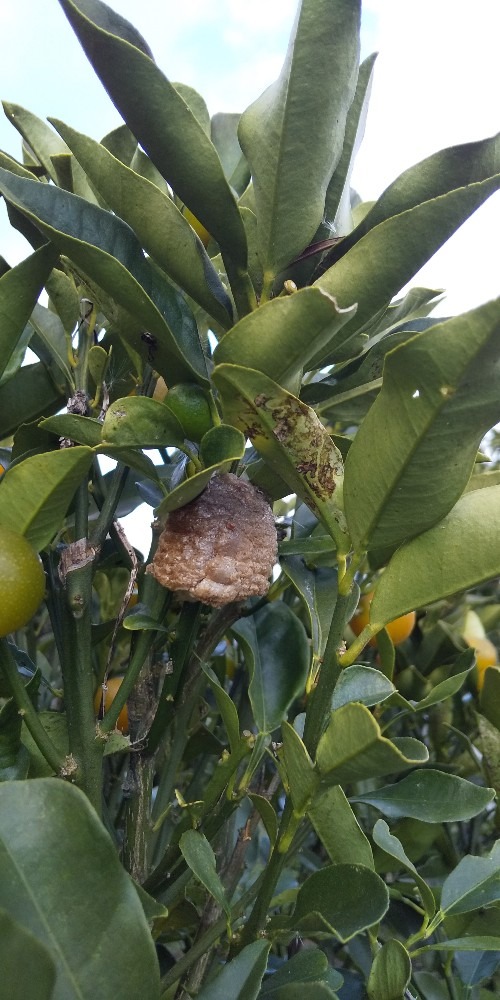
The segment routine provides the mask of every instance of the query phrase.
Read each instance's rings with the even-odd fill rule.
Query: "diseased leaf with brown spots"
[[[351,548],[342,507],[343,465],[341,455],[314,410],[259,371],[238,366],[224,364],[216,367],[212,377],[220,392],[226,420],[241,429],[268,463],[319,518],[335,541],[340,553],[344,554]]]

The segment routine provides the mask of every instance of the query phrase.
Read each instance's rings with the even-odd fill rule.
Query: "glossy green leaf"
[[[381,920],[387,910],[389,903],[388,891],[381,878],[369,868],[360,865],[336,864],[323,868],[307,878],[299,890],[295,908],[291,917],[283,918],[282,923],[306,936],[329,933],[344,942]]]
[[[275,846],[278,834],[278,819],[275,811],[271,803],[268,799],[261,795],[253,793],[248,793],[248,797],[259,814],[264,826],[272,848]]]
[[[145,250],[168,275],[225,328],[229,323],[232,315],[232,304],[211,261],[192,228],[169,196],[165,194],[154,184],[117,159],[101,144],[54,119],[53,123],[70,147],[93,184],[105,199],[108,206],[133,229]]]
[[[491,802],[495,794],[493,789],[482,787],[457,776],[429,768],[412,772],[397,783],[352,797],[352,801],[361,801],[371,804],[389,818],[413,817],[425,822],[436,823],[468,820],[477,815]]]
[[[350,703],[332,713],[328,727],[319,742],[316,762],[321,778],[329,783],[337,784],[355,781],[397,772],[427,762],[428,752],[424,745],[415,739],[407,738],[403,744],[384,738],[376,721],[367,708],[357,703]]]
[[[279,543],[279,552],[285,558],[289,566],[289,557],[300,556],[307,558],[314,559],[314,557],[325,555],[333,555],[336,550],[334,543],[329,535],[320,534],[303,538],[296,538],[286,539]],[[291,579],[291,574],[283,567],[287,573]]]
[[[303,559],[296,556],[288,556],[281,561],[282,569],[302,598],[307,613],[311,636],[313,656],[316,661],[320,660],[325,648],[337,596],[337,571],[328,567],[320,567],[313,569],[308,569]]]
[[[335,299],[322,293],[316,288],[305,288],[290,296],[271,300],[239,321],[220,341],[214,352],[214,364],[233,364],[261,371],[282,386],[298,392],[302,370],[307,367],[307,362],[324,345],[334,343],[337,333],[353,316],[356,305],[339,311]]]
[[[159,993],[159,974],[154,947],[138,896],[131,881],[121,866],[113,844],[84,795],[73,786],[59,779],[42,778],[31,782],[10,782],[0,785],[0,838],[2,842],[0,889],[0,905],[47,949],[56,967],[55,998],[71,1000],[108,1000],[109,996],[139,995],[146,1000],[157,1000]]]
[[[93,67],[124,120],[147,154],[174,190],[240,268],[246,269],[246,243],[244,229],[235,199],[227,182],[217,153],[210,140],[182,97],[136,40],[123,34],[123,24],[130,30],[131,26],[122,19],[122,24],[117,24],[116,15],[110,17],[109,8],[98,0],[60,0],[61,6]]]
[[[344,497],[347,522],[356,549],[394,547],[429,528],[447,514],[462,494],[473,468],[478,447],[484,435],[500,417],[500,299],[415,336],[386,356],[382,389],[362,423],[347,456],[345,468]]]
[[[332,709],[337,709],[349,703],[357,702],[369,707],[379,704],[391,696],[396,689],[389,679],[380,670],[364,665],[358,664],[346,668],[342,671],[335,689],[332,701]]]
[[[319,779],[314,770],[314,765],[302,740],[292,725],[284,721],[281,727],[283,746],[282,752],[288,786],[296,816],[303,816],[308,809],[317,789]]]
[[[367,984],[367,993],[370,1000],[405,1000],[412,970],[411,961],[407,951],[403,944],[397,938],[385,942],[375,955]]]
[[[238,955],[225,965],[216,977],[203,988],[197,995],[197,1000],[221,1000],[221,997],[229,997],[233,1000],[256,1000],[266,967],[270,945],[269,941],[259,940],[245,947]]]
[[[202,493],[215,472],[227,472],[233,463],[241,458],[241,438],[223,435],[218,442],[228,444],[232,441],[235,446],[235,453],[232,455],[226,454],[231,449],[227,448],[225,458],[208,467],[184,480],[169,493],[161,502],[155,511],[155,516],[161,520],[170,512],[186,505]],[[213,440],[217,445],[217,437]]]
[[[31,346],[35,353],[39,354],[40,350],[36,340],[39,338],[50,359],[58,369],[59,379],[63,378],[69,387],[73,382],[73,372],[70,366],[68,355],[70,343],[59,316],[51,310],[37,303],[30,316],[30,325],[35,333]]]
[[[123,623],[123,627],[129,631],[157,631],[169,634],[169,629],[162,625],[150,612],[148,607],[144,604],[138,603],[124,616]]]
[[[53,246],[45,245],[19,264],[0,276],[0,377],[7,368],[39,296],[57,258],[57,254]]]
[[[101,443],[102,429],[102,425],[99,420],[74,414],[67,413],[50,417],[41,421],[39,425],[41,428],[59,436],[69,439],[77,443],[93,447],[97,446]]]
[[[423,265],[456,230],[484,201],[500,187],[500,174],[495,174],[491,179],[473,183],[411,208],[382,222],[368,233],[315,283],[336,297],[340,306],[346,307],[354,302],[359,303],[355,318],[343,327],[336,346],[338,352],[371,319],[388,304],[391,299],[418,271]],[[313,359],[314,367],[320,367],[324,356],[319,354]]]
[[[337,491],[343,480],[343,465],[340,453],[313,410],[262,373],[232,365],[219,365],[214,369],[213,380],[221,394],[226,419],[240,428],[252,441],[255,447],[272,467],[288,484],[291,492],[296,492],[318,517],[335,540],[341,553],[348,551],[350,544],[346,531],[344,515],[337,498]]]
[[[500,540],[498,532],[498,513],[500,501],[500,486],[493,486],[487,489],[474,491],[463,496],[442,522],[416,538],[401,546],[393,556],[377,584],[370,608],[370,620],[375,632],[394,619],[414,609],[449,596],[459,591],[472,588],[500,574]]]
[[[309,652],[307,638],[303,625],[289,607],[282,602],[274,602],[264,607],[253,616],[241,619],[232,626],[232,631],[240,643],[250,675],[250,681],[248,691],[254,719],[259,731],[266,734],[272,733],[282,722],[291,704],[304,690],[309,664]]]
[[[489,905],[500,900],[500,852],[494,848],[487,857],[464,856],[443,883],[440,909],[446,915],[466,913]]]
[[[202,662],[201,667],[208,678],[227,733],[232,752],[236,750],[240,743],[240,727],[237,709],[233,701],[218,680],[216,675],[212,668],[206,663]]]
[[[427,710],[428,708],[441,702],[451,697],[461,689],[474,667],[474,650],[465,650],[457,662],[464,666],[469,662],[469,665],[466,670],[457,670],[457,664],[454,665],[454,673],[445,680],[434,685],[428,694],[422,699],[413,705],[413,710],[418,712]]]
[[[76,196],[53,186],[18,177],[0,169],[0,189],[8,201],[13,204],[51,240],[60,252],[66,255],[133,317],[153,337],[154,345],[148,349],[138,331],[131,345],[145,356],[153,349],[155,367],[170,385],[174,381],[188,381],[194,377],[206,379],[206,365],[194,318],[185,300],[147,260],[133,231],[116,216]]]
[[[258,1000],[300,1000],[301,995],[307,1000],[313,1000],[317,996],[319,1000],[324,1000],[328,997],[335,998],[335,994],[330,990],[332,986],[337,989],[341,988],[343,982],[341,974],[330,967],[326,955],[318,949],[300,951],[285,962],[272,974],[265,979]]]
[[[443,940],[435,944],[427,945],[418,951],[451,951],[455,953],[459,951],[496,951],[500,952],[500,937],[496,937],[491,935],[468,935],[468,936],[447,940]]]
[[[235,459],[243,456],[245,449],[245,439],[243,434],[235,427],[225,424],[219,424],[206,432],[200,443],[200,456],[206,467],[215,466],[228,461],[232,463]]]
[[[203,834],[196,830],[188,830],[180,837],[179,847],[186,862],[195,876],[214,898],[225,913],[229,922],[231,915],[231,910],[227,901],[223,885],[216,871],[216,862],[214,853],[209,842]]]
[[[373,840],[380,848],[397,861],[410,876],[417,886],[426,914],[430,920],[437,909],[432,891],[425,881],[419,874],[407,855],[400,840],[395,835],[391,833],[387,824],[384,820],[379,819],[376,823],[373,830]]]
[[[35,549],[40,550],[50,543],[60,527],[76,490],[87,474],[94,456],[90,447],[77,446],[30,457],[9,469],[0,482],[0,523],[25,535]]]
[[[352,809],[341,787],[337,785],[325,789],[321,789],[308,809],[308,816],[332,863],[343,863],[361,865],[374,869],[373,854],[369,841],[362,830]]]
[[[184,433],[178,420],[168,406],[145,396],[133,396],[116,400],[107,410],[102,427],[102,442],[128,447],[132,446],[144,448],[165,447],[171,446],[182,449],[184,442]]]
[[[260,255],[266,276],[264,284],[269,285],[273,276],[308,245],[323,218],[327,186],[341,156],[347,113],[354,95],[358,70],[360,6],[359,0],[302,0],[293,28],[285,61],[279,78],[242,114],[239,130],[240,143],[251,168],[258,219]]]
[[[0,910],[0,967],[2,971],[2,989],[10,1000],[53,1000],[54,995],[53,991],[56,977],[55,965],[49,952],[30,932],[26,930],[4,910]]]
[[[4,111],[8,119],[21,135],[52,181],[57,184],[57,173],[52,160],[53,156],[59,154],[67,154],[69,150],[64,141],[41,119],[26,109],[16,104],[2,101]]]

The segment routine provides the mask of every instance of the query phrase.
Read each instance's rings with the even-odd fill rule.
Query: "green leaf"
[[[223,434],[212,437],[207,442],[209,453],[212,445],[215,445],[214,452],[218,451],[219,444],[225,447],[226,455],[214,464],[193,475],[186,479],[173,489],[161,502],[155,511],[155,516],[162,521],[169,512],[183,507],[202,493],[215,472],[227,472],[233,463],[241,458],[242,436],[229,435],[225,433],[226,425],[220,425],[225,428]],[[227,454],[232,443],[235,452],[231,455]],[[211,429],[204,438],[220,428]]]
[[[324,345],[334,343],[337,332],[354,314],[356,305],[338,311],[336,300],[314,288],[305,288],[288,297],[273,299],[240,320],[220,341],[214,352],[214,364],[234,364],[260,371],[284,387],[298,392],[302,371],[311,357]],[[307,328],[307,338],[303,334]]]
[[[407,856],[400,840],[390,832],[388,825],[385,821],[379,819],[374,826],[373,835],[374,842],[384,851],[398,862],[410,875],[417,886],[425,911],[430,920],[437,909],[432,891],[425,881],[418,873],[416,868]]]
[[[59,316],[49,309],[37,303],[30,316],[30,325],[35,333],[31,346],[33,350],[43,358],[37,338],[41,341],[46,353],[58,370],[59,378],[62,377],[67,385],[71,386],[73,382],[73,373],[69,365],[68,356],[69,340]]]
[[[500,669],[496,667],[492,667],[485,670],[483,684],[480,694],[480,703],[481,711],[489,722],[500,731]]]
[[[382,389],[359,428],[346,460],[344,490],[346,517],[356,550],[396,546],[428,529],[447,514],[462,494],[474,466],[477,450],[484,435],[499,418],[500,366],[500,299],[417,335],[388,354],[385,361]]]
[[[264,826],[270,841],[271,847],[274,847],[278,834],[278,821],[276,813],[269,800],[263,796],[255,793],[248,793],[248,797],[259,814]]]
[[[338,784],[360,780],[395,772],[426,762],[428,758],[428,751],[419,740],[408,738],[403,742],[389,740],[381,735],[380,728],[368,709],[358,703],[350,703],[332,713],[329,724],[318,745],[316,765],[322,778],[329,783]]]
[[[344,515],[337,498],[337,491],[343,480],[343,465],[340,453],[314,411],[262,373],[232,365],[218,365],[213,372],[213,380],[221,394],[226,418],[240,428],[252,441],[255,447],[272,467],[288,484],[291,492],[296,492],[318,517],[335,540],[341,553],[348,551],[350,544],[346,531]]]
[[[62,759],[69,753],[69,741],[66,714],[59,712],[43,711],[38,713],[40,721],[56,748]],[[22,742],[29,755],[29,778],[51,777],[55,773],[39,749],[25,723],[22,728]]]
[[[369,841],[362,830],[352,809],[341,787],[339,785],[320,790],[307,810],[308,816],[332,863],[345,863],[364,866],[374,870],[373,854]]]
[[[102,442],[127,447],[134,446],[144,448],[165,447],[169,446],[182,449],[184,442],[184,432],[177,418],[167,405],[144,396],[133,396],[119,399],[113,402],[107,410],[102,427]]]
[[[259,731],[266,734],[273,732],[282,722],[291,704],[304,690],[309,664],[309,654],[307,638],[302,624],[290,608],[282,602],[272,602],[251,617],[241,619],[232,626],[232,631],[240,643],[250,675],[249,694],[254,719]]]
[[[391,696],[396,690],[393,684],[380,670],[364,665],[359,664],[343,669],[335,689],[332,701],[332,709],[337,709],[349,703],[355,702],[360,703],[368,707],[379,704]]]
[[[282,570],[289,578],[302,599],[308,616],[312,645],[313,657],[318,661],[323,654],[328,636],[337,594],[337,571],[327,567],[320,567],[308,570],[302,558],[288,556],[281,561]],[[318,549],[320,554],[324,553],[325,549],[324,545]],[[310,539],[303,539],[304,543]]]
[[[491,935],[471,935],[463,937],[440,941],[438,944],[427,945],[418,951],[450,951],[454,952],[461,951],[500,951],[500,937],[496,937]]]
[[[229,926],[231,915],[231,910],[227,901],[223,885],[216,871],[215,855],[209,842],[203,834],[195,830],[188,830],[180,837],[179,847],[186,862],[195,876],[213,897],[226,914]]]
[[[88,472],[94,456],[90,447],[77,446],[30,457],[9,469],[0,481],[0,523],[25,535],[35,549],[40,550],[50,543],[60,527],[76,490]]]
[[[290,794],[293,804],[295,816],[303,816],[308,809],[314,796],[318,785],[318,777],[314,770],[314,765],[302,740],[292,725],[284,721],[281,727],[283,746],[282,752]]]
[[[238,713],[235,704],[219,682],[215,673],[211,667],[205,662],[201,662],[201,668],[207,676],[219,709],[228,737],[231,750],[234,752],[240,744],[240,727]]]
[[[39,426],[43,429],[59,436],[90,447],[95,447],[100,444],[102,435],[102,425],[100,421],[96,419],[75,414],[68,413],[50,417],[40,421]]]
[[[465,821],[479,814],[494,798],[494,789],[484,788],[457,776],[432,769],[415,770],[396,784],[386,786],[352,797],[352,801],[366,802],[378,809],[386,816],[393,819],[409,816],[430,823]]]
[[[370,1000],[405,1000],[412,970],[410,958],[406,949],[400,941],[394,939],[385,942],[375,956],[367,983],[367,993]]]
[[[27,931],[4,910],[0,910],[0,967],[2,971],[2,989],[10,1000],[51,1000],[54,996],[53,992],[56,976],[55,965],[48,950],[28,931]]]
[[[0,905],[47,949],[56,967],[55,996],[71,1000],[108,1000],[109,996],[137,995],[146,1000],[157,1000],[159,993],[159,975],[155,951],[139,899],[132,883],[120,864],[115,847],[85,796],[73,786],[59,779],[42,778],[31,782],[8,782],[0,786],[0,839],[3,847],[0,863]]]
[[[223,463],[233,462],[236,458],[240,459],[243,455],[245,450],[245,439],[243,433],[229,424],[220,424],[208,430],[204,435],[200,443],[200,458],[207,467],[219,466]]]
[[[341,974],[329,967],[327,956],[318,949],[301,951],[285,962],[271,975],[266,978],[259,995],[259,1000],[269,997],[273,1000],[299,1000],[299,993],[289,991],[302,989],[302,996],[308,1000],[316,995],[320,998],[333,996],[333,992],[312,994],[311,990],[318,990],[323,985],[328,988],[334,984],[336,989],[340,989],[343,982]]]
[[[388,909],[389,901],[388,891],[381,878],[369,868],[359,865],[337,864],[323,868],[307,878],[299,890],[294,913],[289,917],[281,918],[279,926],[286,926],[307,936],[330,934],[345,942],[380,921]]]
[[[292,32],[286,57],[280,76],[242,115],[239,130],[240,143],[250,165],[254,185],[259,231],[259,252],[265,273],[265,285],[269,286],[274,275],[287,264],[310,242],[322,220],[328,184],[341,156],[347,114],[354,95],[358,70],[360,2],[351,0],[302,0]]]
[[[54,166],[52,157],[58,154],[68,154],[68,148],[65,143],[46,123],[31,112],[16,104],[2,101],[4,111],[8,119],[21,135],[32,152],[42,165],[46,173],[54,183],[58,184],[57,172]]]
[[[454,673],[445,680],[435,684],[426,696],[412,706],[414,711],[424,711],[433,705],[435,705],[451,697],[460,690],[473,669],[475,664],[474,657],[474,651],[470,649],[461,654],[454,665]],[[456,667],[460,665],[464,666],[468,663],[470,664],[466,670],[459,671]]]
[[[60,121],[52,119],[53,123],[70,147],[88,176],[110,208],[133,229],[145,250],[168,275],[225,328],[233,315],[231,302],[211,261],[194,231],[170,197],[162,192],[157,186],[120,161],[100,143],[74,130]]]
[[[131,26],[123,19],[118,23],[117,18],[101,0],[60,0],[60,4],[94,69],[129,128],[152,161],[174,190],[240,268],[246,269],[246,238],[237,205],[226,179],[217,153],[209,138],[176,88],[156,66],[151,56],[130,35]]]
[[[268,941],[259,940],[247,946],[233,959],[225,965],[216,977],[197,994],[197,1000],[221,1000],[221,997],[226,997],[232,1000],[256,1000],[266,967],[270,945]]]
[[[189,381],[195,377],[206,381],[206,365],[194,318],[185,300],[148,261],[132,229],[116,216],[74,195],[53,186],[19,177],[0,169],[0,189],[8,201],[13,204],[53,242],[60,252],[66,255],[133,317],[154,339],[154,366],[170,385],[174,381]],[[138,330],[131,345],[144,356],[148,351]]]
[[[416,538],[401,546],[393,556],[377,584],[370,608],[370,624],[375,632],[394,619],[414,609],[442,599],[460,591],[470,589],[500,574],[500,541],[498,533],[498,513],[500,501],[500,486],[493,486],[487,489],[474,491],[463,496],[442,522]]]
[[[418,205],[392,217],[372,229],[317,281],[316,285],[334,295],[341,306],[346,307],[355,302],[359,303],[355,318],[344,326],[336,346],[338,353],[363,326],[388,304],[391,299],[418,271],[423,265],[456,230],[484,201],[500,187],[500,173],[489,179],[469,185]],[[321,367],[324,355],[317,354],[312,363],[313,367]]]
[[[250,172],[247,161],[242,152],[238,139],[238,127],[240,119],[240,114],[219,112],[214,115],[211,120],[211,139],[217,151],[226,177],[230,185],[240,196],[246,188],[250,180]]]
[[[0,377],[7,368],[39,296],[57,258],[57,254],[53,246],[49,244],[42,247],[19,264],[9,270],[0,277]]]
[[[469,855],[465,856],[445,880],[442,889],[440,911],[446,915],[466,913],[489,905],[500,900],[500,852],[494,847],[488,857],[476,857]]]

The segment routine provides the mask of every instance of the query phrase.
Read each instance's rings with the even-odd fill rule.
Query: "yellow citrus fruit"
[[[102,718],[104,714],[102,704],[104,695],[104,711],[109,710],[115,698],[117,692],[123,680],[123,677],[111,676],[107,681],[107,688],[104,693],[101,685],[97,690],[94,701],[95,714]],[[124,734],[128,734],[128,710],[125,704],[119,715],[116,725],[119,730]]]
[[[481,690],[484,683],[484,678],[486,670],[490,667],[498,664],[498,659],[497,650],[493,643],[486,637],[476,639],[473,643],[469,643],[475,651],[476,655],[477,685],[478,690]]]
[[[24,626],[34,615],[44,595],[45,589],[45,577],[42,565],[38,555],[24,536],[0,525],[0,636],[4,636]]]
[[[189,209],[185,207],[183,213],[185,217],[198,236],[205,247],[207,247],[211,239],[210,233]]]
[[[388,623],[385,627],[394,645],[398,645],[407,639],[413,630],[416,620],[416,611],[412,611]],[[370,604],[373,597],[373,592],[361,596],[357,611],[349,623],[352,630],[357,637],[368,623],[370,614]],[[376,646],[376,636],[370,640],[369,645]]]

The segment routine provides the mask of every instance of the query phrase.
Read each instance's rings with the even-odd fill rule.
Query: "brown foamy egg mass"
[[[212,478],[203,492],[191,502],[168,515],[153,561],[147,569],[160,584],[184,597],[217,607],[267,593],[270,578],[277,554],[277,534],[271,507],[259,489],[231,474],[219,474]]]

